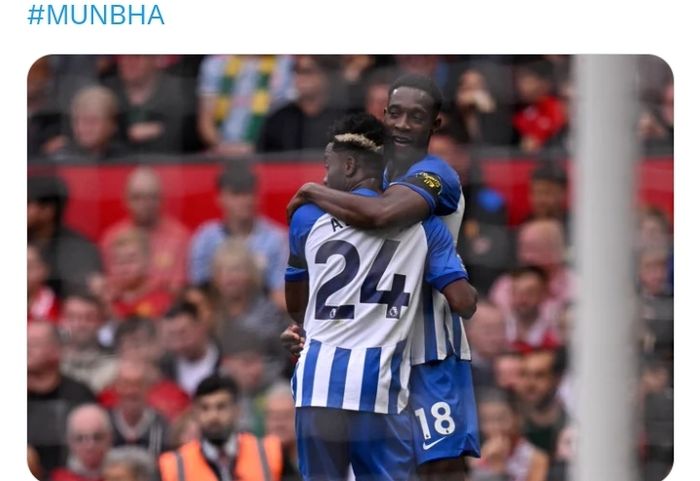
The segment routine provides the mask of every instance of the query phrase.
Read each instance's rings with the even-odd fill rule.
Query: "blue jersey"
[[[303,206],[295,212],[290,225],[290,261],[286,276],[287,281],[309,280],[309,300],[304,319],[306,342],[296,367],[292,382],[296,407],[326,407],[391,414],[401,412],[407,403],[412,329],[422,304],[421,285],[428,284],[439,291],[453,281],[467,277],[462,264],[456,253],[451,235],[440,220],[434,217],[404,229],[397,228],[370,232],[352,228],[311,204]],[[379,195],[362,188],[355,194],[373,196]]]
[[[403,185],[418,193],[427,202],[431,214],[437,215],[445,223],[453,238],[454,246],[456,244],[464,213],[465,202],[458,174],[444,160],[428,154],[424,159],[414,164],[403,174],[392,179],[388,178],[388,167],[385,172],[383,185],[385,189],[393,185]],[[431,361],[442,360],[453,352],[462,359],[472,359],[464,328],[459,315],[452,313],[445,297],[438,291],[427,285],[423,285],[421,291],[422,303],[414,335],[412,339],[412,364],[416,365]]]

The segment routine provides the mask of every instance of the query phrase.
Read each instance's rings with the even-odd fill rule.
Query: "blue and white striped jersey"
[[[287,282],[308,279],[310,295],[304,321],[306,341],[295,370],[292,384],[297,407],[315,406],[393,414],[401,412],[407,404],[410,367],[410,337],[421,303],[421,289],[424,282],[440,290],[450,283],[467,277],[462,264],[456,253],[451,235],[442,222],[435,217],[407,228],[376,231],[361,231],[348,226],[310,203],[296,211],[290,224],[290,262],[286,276]],[[366,189],[358,189],[355,194],[373,196],[379,195]]]
[[[453,352],[462,359],[471,360],[471,355],[464,327],[459,315],[452,313],[445,297],[437,290],[428,285],[423,285],[421,293],[422,303],[416,323],[411,349],[413,366],[431,361],[442,360]],[[458,174],[445,161],[435,156],[429,155],[420,161],[414,164],[402,175],[394,179],[388,179],[389,168],[385,171],[384,182],[385,189],[392,185],[403,185],[410,188],[422,196],[429,205],[431,214],[438,216],[444,222],[451,234],[456,245],[465,209],[465,202]]]

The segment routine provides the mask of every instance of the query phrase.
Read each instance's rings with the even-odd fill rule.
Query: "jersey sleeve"
[[[423,197],[428,204],[431,214],[443,216],[451,214],[458,209],[461,193],[461,185],[457,173],[444,161],[436,157],[429,156],[424,159],[412,165],[405,174],[389,185],[403,185],[411,189]]]
[[[293,215],[290,223],[289,232],[289,253],[288,264],[285,273],[285,281],[300,281],[308,278],[307,261],[306,262],[305,249],[306,241],[311,230],[322,213],[315,205],[307,204],[300,207]]]
[[[428,248],[424,277],[426,282],[430,284],[437,290],[442,291],[444,287],[453,282],[460,279],[469,279],[461,259],[456,251],[452,237],[443,222],[434,216],[423,222],[423,226],[427,240]]]

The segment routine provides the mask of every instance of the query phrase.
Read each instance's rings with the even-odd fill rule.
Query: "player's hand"
[[[308,194],[309,190],[313,188],[316,184],[312,182],[308,182],[303,185],[294,195],[288,204],[286,212],[287,216],[287,223],[289,224],[293,215],[296,210],[304,204],[309,202]]]
[[[298,357],[303,348],[305,341],[305,334],[302,328],[296,324],[290,324],[281,335],[280,338],[283,345],[293,356]]]

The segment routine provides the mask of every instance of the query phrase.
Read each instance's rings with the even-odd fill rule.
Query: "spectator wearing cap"
[[[156,287],[164,288],[172,292],[176,292],[183,287],[186,281],[186,268],[189,233],[186,227],[176,219],[162,212],[162,182],[157,172],[148,166],[138,166],[130,173],[126,183],[124,202],[128,216],[109,227],[99,243],[107,272],[111,268],[108,247],[125,231],[137,228],[147,236],[151,253],[149,265],[148,280]]]
[[[257,212],[257,178],[250,165],[243,163],[235,163],[229,165],[218,177],[218,203],[224,219],[208,221],[198,228],[193,237],[191,244],[189,262],[189,278],[191,283],[199,285],[210,282],[212,277],[212,260],[217,248],[228,238],[237,238],[245,241],[263,273],[263,286],[276,304],[284,309],[284,275],[288,254],[287,239],[284,229]]]
[[[185,301],[176,303],[165,315],[161,323],[161,330],[163,335],[166,354],[161,361],[161,369],[166,376],[174,381],[186,392],[191,396],[200,381],[218,370],[221,362],[221,350],[210,336],[206,324],[198,317],[196,306]]]
[[[527,220],[542,219],[554,219],[561,222],[564,229],[566,238],[570,240],[570,229],[569,214],[567,204],[567,193],[568,179],[566,171],[558,165],[552,162],[544,162],[533,170],[530,178],[529,197],[531,212]]]
[[[64,335],[64,346],[61,367],[62,371],[75,379],[85,383],[96,393],[112,382],[116,373],[116,366],[113,356],[107,353],[100,344],[98,338],[98,333],[104,322],[99,299],[87,293],[76,292],[68,295],[63,303],[59,325]]]
[[[28,179],[27,217],[28,241],[39,248],[49,267],[48,284],[60,298],[72,288],[85,288],[89,275],[101,271],[101,263],[99,253],[95,245],[82,235],[63,224],[63,216],[68,200],[68,189],[64,181],[59,177],[43,175],[31,175]]]
[[[108,414],[103,408],[95,404],[87,404],[73,409],[68,416],[66,434],[69,450],[69,455],[65,466],[55,469],[50,475],[49,481],[102,481],[102,470],[104,459],[112,445],[112,432]]]
[[[27,292],[28,322],[39,320],[45,320],[56,324],[59,314],[59,301],[52,289],[48,286],[46,282],[48,274],[48,266],[41,256],[41,252],[36,246],[29,244],[27,248]]]
[[[307,149],[323,149],[327,143],[327,127],[345,114],[345,106],[337,103],[344,97],[333,92],[343,83],[339,78],[341,67],[339,60],[333,56],[321,56],[301,55],[295,57],[293,69],[297,98],[269,115],[265,118],[257,144],[257,152],[268,152],[295,151]]]
[[[520,147],[525,153],[534,153],[540,151],[543,146],[554,139],[557,134],[565,127],[567,120],[563,103],[553,94],[554,84],[554,70],[552,65],[549,61],[542,59],[527,61],[516,67],[515,77],[516,89],[521,106],[516,112],[513,118],[513,123],[518,134]]]
[[[48,473],[66,462],[65,437],[66,416],[71,409],[80,404],[94,402],[95,397],[86,385],[62,374],[60,370],[61,356],[61,343],[57,329],[49,323],[42,321],[36,321],[27,326],[27,428],[28,442],[37,452],[43,472]]]

